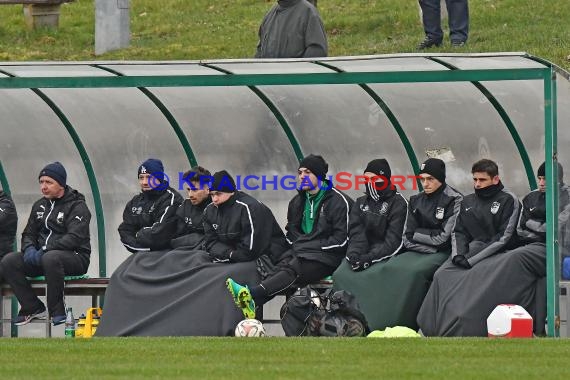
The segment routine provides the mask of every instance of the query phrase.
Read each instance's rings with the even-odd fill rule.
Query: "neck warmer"
[[[496,185],[491,185],[481,189],[475,189],[475,194],[479,197],[484,198],[486,199],[491,198],[494,196],[504,188],[504,187],[501,181]]]
[[[390,188],[390,185],[388,185],[384,188],[381,188],[384,186],[384,182],[377,182],[373,183],[371,182],[367,182],[366,189],[365,193],[375,201],[379,201],[389,197],[389,196],[393,195],[396,191]],[[377,190],[377,188],[381,189],[383,190]]]

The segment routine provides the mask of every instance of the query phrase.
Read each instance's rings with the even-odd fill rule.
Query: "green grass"
[[[131,0],[131,19],[132,43],[130,48],[94,57],[94,0],[78,0],[63,6],[58,30],[27,31],[24,24],[21,5],[0,6],[0,60],[133,60],[186,60],[253,57],[257,41],[257,29],[264,14],[275,0]],[[479,52],[524,51],[542,57],[570,70],[570,7],[567,0],[470,0],[471,30],[468,46],[453,52]],[[413,52],[423,33],[416,0],[320,0],[319,6],[329,38],[330,56]],[[452,51],[447,40],[442,48],[429,51]]]
[[[566,378],[570,346],[570,340],[536,339],[523,340],[495,339],[434,339],[296,338],[268,338],[254,339],[222,338],[98,338],[90,340],[42,339],[0,339],[0,366],[3,379],[14,378],[103,379],[116,377],[127,378],[169,378],[272,379],[409,379],[425,378],[436,379],[495,379]]]

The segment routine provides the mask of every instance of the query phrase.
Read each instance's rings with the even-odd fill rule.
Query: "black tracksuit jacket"
[[[8,194],[0,190],[0,259],[7,253],[12,252],[17,228],[18,217],[14,202]]]
[[[512,193],[503,188],[502,182],[494,188],[493,193],[482,196],[473,193],[464,197],[461,208],[452,236],[452,256],[455,264],[458,255],[463,256],[471,266],[492,255],[515,246],[517,241],[516,228],[519,219],[520,203],[517,197]]]
[[[402,246],[402,236],[407,214],[407,200],[395,190],[388,189],[379,193],[380,199],[376,201],[369,194],[358,198],[350,214],[350,239],[347,254],[347,259],[353,255],[368,256],[365,260],[373,263],[387,259],[398,253]]]
[[[306,195],[305,191],[301,191],[289,202],[286,231],[287,240],[292,246],[294,253],[297,257],[320,262],[333,267],[338,266],[345,255],[348,245],[349,221],[350,211],[354,203],[352,199],[340,191],[331,186],[323,197],[318,209],[314,211],[317,215],[314,221],[313,230],[307,234],[303,232],[301,227],[303,214],[305,210]]]
[[[208,196],[204,201],[197,205],[193,205],[189,199],[185,199],[183,203],[178,208],[176,212],[177,229],[176,230],[176,237],[171,240],[171,247],[174,248],[185,247],[191,249],[205,249],[204,243],[205,239],[204,229],[203,225],[204,211],[207,205],[211,203],[211,200]]]
[[[287,244],[283,233],[270,209],[264,204],[247,194],[237,191],[225,202],[218,206],[211,203],[205,208],[203,222],[205,234],[205,248],[213,259],[220,262],[240,262],[253,261],[265,254],[271,258],[278,257],[287,249]]]
[[[64,195],[58,199],[41,198],[33,204],[27,224],[22,234],[21,248],[23,253],[30,246],[47,251],[55,250],[72,251],[84,255],[88,260],[91,252],[89,223],[90,225],[91,214],[87,206],[83,195],[69,186],[66,186]]]
[[[175,215],[179,205],[183,202],[182,196],[175,190],[169,187],[163,190],[156,190],[142,191],[130,200],[125,207],[123,214],[123,221],[118,228],[121,241],[126,248],[131,252],[136,252],[158,250],[170,248],[170,241],[175,235],[177,226]]]
[[[546,242],[546,193],[535,190],[524,196],[522,203],[522,211],[517,228],[517,232],[521,244],[525,244],[535,242]],[[559,245],[562,255],[569,255],[565,250],[570,242],[568,241],[567,232],[568,223],[570,216],[570,188],[562,183],[559,188],[559,195],[558,199],[560,212],[558,220],[559,226],[559,233],[558,235]]]
[[[429,194],[422,192],[411,197],[409,202],[407,219],[404,236],[404,246],[406,250],[424,253],[449,252],[451,248],[451,234],[460,210],[463,197],[460,193],[448,185],[444,184],[433,193]]]

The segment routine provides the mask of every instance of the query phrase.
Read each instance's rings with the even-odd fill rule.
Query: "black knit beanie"
[[[445,163],[443,160],[435,158],[429,158],[421,165],[420,169],[419,174],[428,174],[432,176],[442,183],[445,183],[446,177],[446,168]]]
[[[298,168],[305,168],[310,170],[317,178],[321,180],[325,179],[326,175],[328,171],[328,165],[322,156],[310,154],[301,161]]]
[[[236,187],[235,182],[231,175],[225,170],[217,172],[213,175],[212,183],[211,184],[210,191],[217,191],[225,193],[232,193],[236,191]]]
[[[369,172],[376,174],[376,175],[384,177],[388,182],[391,177],[391,169],[387,160],[383,158],[381,159],[374,159],[368,163],[364,173]]]
[[[545,171],[545,162],[543,162],[540,166],[537,171],[537,176],[540,177],[540,176],[544,177],[546,176]],[[559,183],[563,183],[563,169],[562,165],[558,162],[558,181]]]
[[[59,162],[55,162],[47,165],[41,170],[39,174],[38,179],[43,176],[47,176],[53,179],[59,183],[62,187],[66,187],[66,182],[67,176],[66,171],[63,165]]]

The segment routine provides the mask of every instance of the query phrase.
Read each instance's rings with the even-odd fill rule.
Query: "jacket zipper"
[[[51,201],[50,199],[51,206],[50,211],[49,211],[47,216],[45,219],[44,223],[46,228],[49,232],[49,233],[42,248],[44,251],[46,250],[49,239],[50,238],[53,231],[48,227],[48,220],[53,210],[55,205],[55,201]]]

